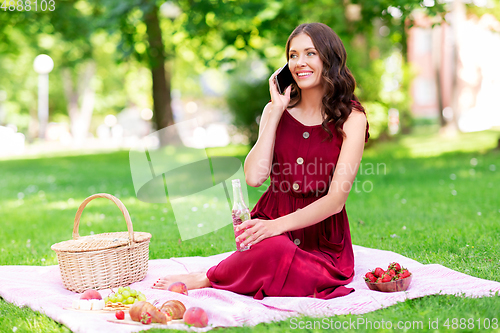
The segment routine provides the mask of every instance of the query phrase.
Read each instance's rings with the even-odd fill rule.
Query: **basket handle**
[[[133,227],[130,216],[127,209],[124,205],[119,199],[112,195],[105,193],[99,193],[90,196],[84,200],[78,209],[75,217],[73,233],[73,239],[76,240],[80,238],[79,229],[80,219],[84,209],[89,202],[96,198],[106,198],[114,202],[118,207],[121,211],[126,221],[130,240],[132,247],[134,244],[134,236]]]

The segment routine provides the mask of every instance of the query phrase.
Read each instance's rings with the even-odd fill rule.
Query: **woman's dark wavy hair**
[[[363,108],[354,94],[356,84],[355,79],[346,65],[347,54],[342,42],[336,33],[327,25],[320,23],[300,24],[291,34],[288,39],[286,46],[286,51],[287,61],[289,57],[290,44],[293,38],[301,34],[305,34],[310,37],[323,63],[323,71],[322,75],[324,84],[326,87],[326,92],[322,100],[323,107],[322,112],[323,120],[322,127],[328,134],[331,140],[333,135],[327,125],[329,122],[333,121],[338,134],[345,138],[345,133],[341,128],[349,116],[353,106],[357,109],[364,112]],[[295,82],[292,86],[291,97],[289,107],[291,108],[297,105],[301,99],[301,91]]]

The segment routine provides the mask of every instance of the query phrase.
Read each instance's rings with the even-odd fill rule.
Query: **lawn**
[[[357,180],[357,185],[351,193],[346,205],[354,244],[397,252],[425,264],[439,264],[473,276],[500,281],[500,250],[498,244],[500,233],[500,206],[498,191],[500,180],[500,151],[494,149],[500,132],[465,133],[455,138],[442,138],[435,135],[417,134],[367,148]],[[170,205],[144,203],[136,199],[129,167],[127,150],[113,153],[87,155],[63,154],[57,156],[22,159],[9,159],[0,161],[0,265],[57,265],[55,253],[49,248],[54,243],[71,238],[74,215],[80,203],[89,195],[100,192],[110,193],[120,198],[129,210],[136,231],[147,231],[153,235],[150,246],[150,259],[178,256],[206,256],[234,250],[234,238],[230,225],[206,236],[181,242]],[[486,319],[491,320],[491,325],[487,332],[500,332],[500,297],[475,299],[450,296],[430,296],[419,299],[411,300],[361,316],[339,316],[326,319],[300,318],[303,326],[311,325],[310,332],[320,331],[336,321],[407,322],[423,323],[418,332],[435,331],[428,324],[439,318],[439,331],[484,331],[477,326]],[[11,305],[0,299],[0,331],[35,332],[68,332],[67,328],[38,313]],[[119,210],[106,200],[101,199],[90,204],[85,210],[80,227],[80,234],[125,231],[125,224]],[[261,324],[254,328],[217,329],[218,332],[283,332],[299,326],[297,321],[287,320],[279,323]],[[243,160],[249,148],[243,146],[209,149],[209,155],[232,155]],[[255,204],[265,187],[257,189],[250,188],[249,196],[251,205]],[[367,328],[362,325],[359,329],[341,329],[346,332],[399,331]],[[442,326],[449,317],[449,329]]]

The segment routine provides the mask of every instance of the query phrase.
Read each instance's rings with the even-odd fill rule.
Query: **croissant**
[[[151,315],[152,321],[156,323],[167,324],[172,318],[167,313],[159,311],[155,306],[148,302],[141,301],[135,303],[129,310],[130,317],[134,321],[140,321],[143,314],[147,312]]]
[[[167,314],[173,319],[182,319],[186,310],[186,309],[183,303],[177,300],[170,300],[166,302],[161,306],[160,311]]]

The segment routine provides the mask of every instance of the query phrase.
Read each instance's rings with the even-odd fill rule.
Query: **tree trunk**
[[[171,104],[170,79],[170,74],[165,69],[165,62],[166,58],[158,16],[158,7],[153,3],[149,3],[149,10],[145,12],[144,19],[146,25],[149,44],[148,52],[149,64],[152,74],[152,83],[154,110],[154,117],[156,128],[160,135],[160,143],[162,147],[168,144],[175,144],[181,142],[175,129],[173,115]],[[168,131],[159,131],[170,126]],[[148,0],[143,1],[148,2]]]
[[[452,22],[451,26],[453,35],[453,72],[454,74],[452,86],[452,100],[451,105],[453,113],[453,121],[448,124],[451,132],[458,132],[458,121],[462,111],[459,101],[459,97],[461,92],[461,84],[459,74],[461,63],[458,50],[459,46],[459,32],[460,26],[465,17],[465,5],[460,2],[460,0],[454,0],[452,7]]]
[[[90,62],[85,65],[83,73],[78,76],[77,89],[73,83],[70,69],[68,68],[63,69],[62,76],[65,94],[68,102],[68,113],[70,120],[71,133],[73,137],[74,144],[78,146],[81,145],[86,138],[88,133],[93,112],[95,99],[95,92],[91,86],[91,81],[95,73],[95,62]],[[81,106],[78,102],[81,97]]]
[[[95,103],[95,92],[91,85],[91,81],[94,75],[96,70],[96,66],[94,62],[89,62],[86,66],[81,78],[79,81],[79,94],[81,97],[80,116],[79,123],[80,121],[79,127],[81,131],[81,137],[83,140],[87,138],[90,126]]]
[[[440,126],[443,127],[446,125],[446,120],[443,114],[444,105],[443,100],[443,96],[441,74],[442,64],[441,60],[442,54],[442,47],[443,41],[442,37],[443,33],[442,32],[444,28],[441,26],[437,26],[432,28],[432,45],[433,43],[432,52],[433,64],[435,76],[436,94],[437,98],[438,110],[440,122]]]

